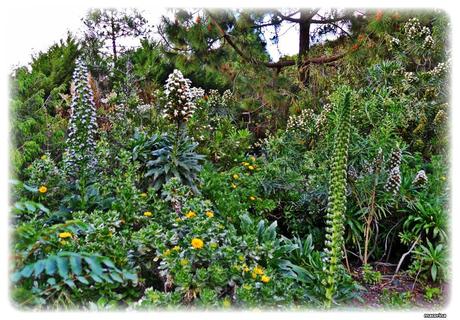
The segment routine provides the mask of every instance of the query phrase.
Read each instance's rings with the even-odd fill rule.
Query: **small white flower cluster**
[[[190,93],[192,97],[193,101],[199,100],[205,96],[205,90],[200,87],[193,87],[190,89]]]
[[[165,93],[167,100],[167,102],[164,108],[164,112],[163,116],[171,120],[179,122],[186,122],[193,114],[195,112],[196,106],[193,102],[194,98],[190,89],[191,81],[183,76],[179,70],[175,69],[168,77],[165,86]]]
[[[433,76],[439,76],[445,74],[447,71],[449,66],[449,62],[441,62],[443,63],[440,63],[435,67],[431,70],[427,73]]]
[[[73,78],[75,89],[72,96],[71,109],[71,113],[68,130],[68,135],[66,143],[67,147],[64,157],[64,169],[71,178],[77,178],[81,172],[91,172],[97,164],[97,160],[95,156],[95,151],[96,145],[95,138],[97,131],[96,109],[93,97],[93,93],[88,82],[88,70],[86,65],[80,57],[76,62],[76,67],[74,71]]]
[[[434,40],[431,34],[431,32],[429,28],[425,26],[422,26],[418,18],[413,18],[404,24],[403,30],[410,40],[411,39],[416,38],[416,37],[424,39],[423,43],[423,47],[428,49],[434,47]]]
[[[321,112],[316,119],[315,128],[317,130],[318,130],[324,126],[327,120],[328,114],[332,111],[332,107],[331,104],[325,104]]]
[[[300,114],[296,115],[291,115],[288,120],[286,130],[296,130],[304,132],[307,132],[309,129],[309,125],[313,120],[313,111],[310,109],[303,109]]]
[[[226,90],[221,96],[219,92],[220,91],[213,89],[212,88],[209,92],[208,97],[208,104],[210,108],[215,110],[219,109],[226,108],[228,104],[232,98],[233,94],[230,90]]]
[[[418,79],[414,72],[404,72],[404,78],[408,83],[412,83],[417,81]]]
[[[446,111],[443,109],[447,109],[448,107],[447,103],[443,105],[442,104],[441,110],[438,111],[433,121],[433,123],[437,126],[438,126],[446,122],[447,120],[448,115]]]
[[[386,34],[385,37],[385,39],[388,45],[390,50],[391,50],[399,46],[401,42],[400,39],[397,38],[390,35],[391,34]]]
[[[412,184],[416,186],[420,186],[426,184],[428,180],[428,178],[425,171],[423,170],[419,170],[421,171],[418,171],[412,183]]]
[[[152,111],[153,106],[149,104],[141,104],[143,105],[138,105],[137,108],[138,112],[142,114],[144,114],[150,111],[151,109]]]
[[[423,47],[429,49],[429,48],[433,48],[434,46],[434,40],[432,36],[431,35],[427,35],[429,36],[426,36],[424,40]]]

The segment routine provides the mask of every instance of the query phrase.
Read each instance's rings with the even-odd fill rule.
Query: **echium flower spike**
[[[326,306],[330,307],[337,288],[337,276],[343,254],[342,249],[344,230],[344,215],[346,207],[347,160],[348,156],[348,147],[350,136],[351,124],[350,99],[351,91],[346,91],[343,103],[341,106],[339,123],[338,124],[332,160],[327,221],[325,250],[327,263],[326,275],[327,273],[326,284]]]
[[[164,107],[163,116],[178,123],[183,123],[189,120],[195,111],[196,107],[194,102],[195,96],[193,95],[204,93],[200,90],[197,89],[191,90],[191,81],[183,76],[179,70],[175,69],[169,76],[164,87],[167,100],[167,102]]]
[[[79,178],[84,173],[90,176],[97,164],[97,160],[95,157],[95,151],[96,145],[95,138],[97,131],[96,109],[91,88],[88,79],[88,70],[82,58],[77,58],[76,65],[73,76],[74,89],[72,93],[72,97],[69,123],[68,130],[68,136],[66,142],[66,151],[64,155],[64,170],[70,179],[74,181]]]

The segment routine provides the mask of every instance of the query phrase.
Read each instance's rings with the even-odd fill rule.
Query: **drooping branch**
[[[222,36],[233,49],[247,62],[258,65],[262,65],[271,68],[280,69],[285,67],[292,66],[296,65],[296,61],[291,59],[289,60],[284,60],[276,62],[271,62],[259,61],[254,58],[249,56],[234,42],[232,38],[220,25],[212,14],[207,9],[206,12],[210,19],[213,25],[215,25],[219,32]],[[349,52],[345,51],[336,55],[328,56],[323,56],[307,58],[302,61],[301,65],[305,66],[309,64],[323,64],[332,62],[338,60],[344,56]]]

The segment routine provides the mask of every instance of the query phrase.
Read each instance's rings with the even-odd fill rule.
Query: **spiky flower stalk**
[[[340,110],[340,117],[337,130],[332,161],[330,182],[329,199],[327,216],[327,222],[325,248],[326,257],[328,266],[326,271],[327,275],[326,282],[326,306],[330,308],[337,286],[337,273],[339,269],[339,265],[343,256],[344,216],[346,208],[346,190],[348,147],[350,136],[350,115],[350,97],[351,93],[348,90],[345,94],[343,103]]]
[[[164,107],[164,117],[174,121],[179,124],[187,121],[193,114],[197,106],[193,102],[194,98],[193,94],[197,94],[197,90],[191,90],[191,81],[183,76],[179,70],[175,69],[168,77],[165,86],[165,93],[168,101]]]
[[[68,135],[66,143],[66,151],[64,155],[64,170],[71,180],[76,180],[84,173],[90,176],[97,164],[97,160],[95,156],[95,150],[96,146],[95,137],[97,132],[96,109],[91,88],[88,79],[88,70],[86,65],[80,57],[76,62],[76,66],[73,75],[74,89],[72,93],[71,113],[68,130]]]
[[[389,173],[388,178],[384,187],[384,190],[387,192],[393,193],[395,196],[399,190],[401,183],[401,177],[400,166],[402,158],[402,153],[400,149],[396,148],[392,153],[389,160]]]

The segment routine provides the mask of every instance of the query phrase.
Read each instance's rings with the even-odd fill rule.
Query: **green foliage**
[[[363,275],[363,279],[365,283],[374,285],[380,283],[382,279],[381,277],[381,273],[378,271],[373,271],[372,267],[368,264],[364,264],[362,268]]]
[[[196,153],[195,150],[198,144],[192,141],[189,137],[182,135],[175,138],[175,140],[166,134],[160,135],[154,134],[141,146],[136,146],[136,160],[139,156],[137,153],[139,149],[143,149],[144,154],[140,156],[146,158],[146,169],[145,178],[152,177],[152,185],[155,190],[158,190],[173,177],[174,177],[197,192],[196,184],[198,180],[198,174],[201,169],[200,163],[204,158],[204,156]],[[148,157],[144,156],[147,149],[149,153]]]
[[[426,287],[425,289],[424,296],[425,300],[429,302],[431,302],[435,300],[435,299],[439,299],[439,298],[441,295],[441,289],[437,287]]]
[[[85,20],[87,31],[78,44],[71,36],[34,57],[30,66],[16,68],[11,75],[11,156],[13,180],[11,188],[11,299],[22,307],[40,309],[81,308],[85,310],[143,309],[292,309],[366,304],[376,290],[391,284],[381,281],[388,276],[386,266],[375,272],[370,266],[397,264],[401,260],[397,281],[379,294],[378,301],[386,307],[410,306],[420,299],[402,291],[406,280],[414,284],[414,293],[426,288],[425,300],[442,301],[442,292],[426,286],[436,282],[441,287],[449,280],[448,183],[449,58],[447,47],[448,16],[435,12],[366,11],[363,16],[337,10],[327,11],[323,17],[349,15],[350,35],[323,38],[338,28],[326,23],[311,28],[307,59],[316,59],[304,66],[298,57],[280,57],[279,62],[271,62],[265,42],[279,39],[284,18],[294,10],[175,10],[159,23],[160,42],[144,38],[145,19],[136,11],[92,10]],[[81,168],[69,182],[63,171],[72,156]],[[119,45],[124,34],[141,45],[127,50]],[[74,65],[77,56],[83,57],[88,70]],[[334,57],[333,62],[321,63],[316,57]],[[368,295],[360,283],[372,290]],[[256,24],[273,24],[260,29]],[[276,31],[268,40],[268,30]],[[70,79],[74,70],[78,79]]]
[[[394,308],[407,308],[410,306],[412,299],[412,293],[409,291],[403,292],[393,291],[386,288],[384,288],[382,292],[382,294],[380,298],[380,302],[385,305],[383,306]]]
[[[446,248],[444,244],[440,243],[435,246],[427,239],[427,246],[421,244],[415,252],[415,259],[420,260],[420,270],[427,270],[429,273],[433,281],[438,281],[446,278],[447,274]]]

